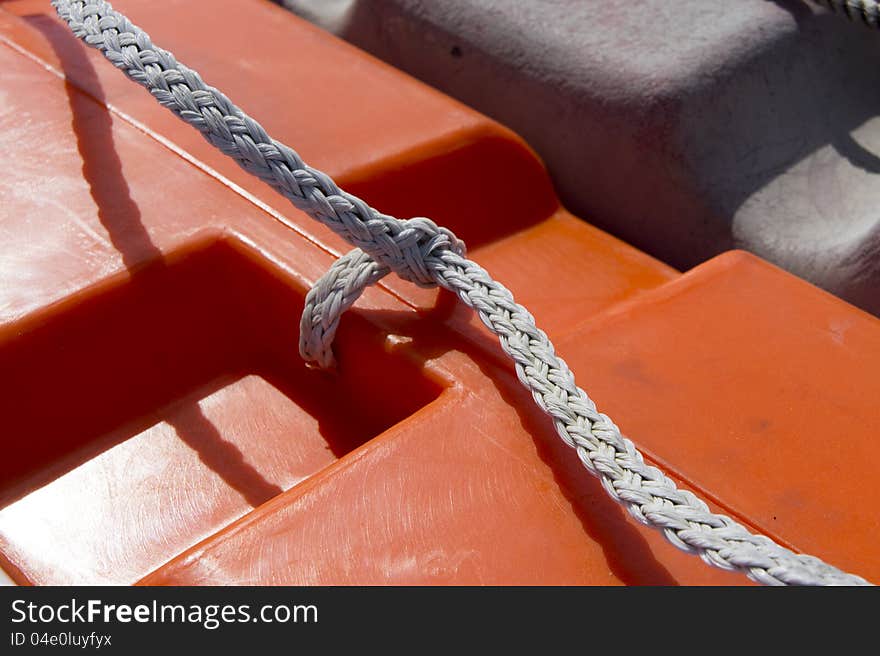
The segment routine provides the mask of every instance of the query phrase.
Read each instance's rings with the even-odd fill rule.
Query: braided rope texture
[[[465,257],[464,245],[449,231],[424,218],[401,220],[379,213],[359,199],[339,189],[328,175],[307,166],[292,149],[272,139],[257,122],[245,114],[218,90],[205,84],[196,72],[178,63],[172,54],[153,45],[149,36],[103,0],[53,0],[52,4],[77,37],[101,51],[118,69],[147,89],[162,104],[199,131],[212,144],[282,194],[296,206],[346,239],[355,249],[335,263],[310,292],[302,322],[301,352],[321,366],[333,364],[329,346],[340,314],[354,302],[363,289],[391,271],[419,285],[445,287],[476,312],[514,362],[517,375],[542,411],[550,416],[560,438],[575,451],[586,469],[600,480],[608,495],[626,508],[637,521],[659,530],[676,547],[720,568],[743,573],[755,581],[770,585],[870,585],[862,578],[839,570],[814,557],[795,553],[721,515],[712,513],[706,504],[689,491],[681,490],[658,468],[646,464],[637,448],[576,384],[573,375],[528,311],[478,264]]]
[[[880,28],[880,3],[876,0],[813,0],[815,3],[827,8],[833,12],[842,14],[856,22],[860,21],[872,28]]]

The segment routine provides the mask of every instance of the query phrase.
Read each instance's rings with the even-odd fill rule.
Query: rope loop
[[[359,247],[338,259],[312,287],[306,297],[300,324],[299,352],[305,361],[316,368],[327,369],[335,367],[332,345],[341,316],[361,295],[365,289],[392,271],[402,278],[423,287],[433,287],[438,285],[437,271],[443,268],[443,258],[452,254],[465,257],[465,245],[449,230],[424,217],[402,220],[387,216],[396,233],[382,252],[382,262]]]
[[[367,287],[373,284],[389,273],[389,268],[379,264],[368,254],[357,247],[334,262],[330,268],[312,287],[306,297],[300,325],[299,353],[309,366],[322,369],[335,368],[335,360],[332,350],[332,345],[342,314],[353,305]]]

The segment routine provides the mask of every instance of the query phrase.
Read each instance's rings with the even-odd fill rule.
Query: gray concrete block
[[[544,159],[563,201],[573,212],[683,270],[733,246],[748,249],[872,312],[880,315],[880,83],[880,34],[796,0],[606,0],[597,3],[574,0],[282,0],[289,8],[383,59],[506,124],[524,136]]]

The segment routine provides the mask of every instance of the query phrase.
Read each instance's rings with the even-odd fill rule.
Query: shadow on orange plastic
[[[337,497],[347,521],[340,529],[351,539],[353,528],[374,524],[376,517],[362,506],[380,498],[359,487],[350,462],[332,463],[390,428],[358,455],[358,461],[374,459],[385,491],[427,513],[438,511],[437,502],[464,488],[506,497],[504,501],[528,518],[529,531],[552,543],[561,524],[577,521],[587,544],[548,572],[553,581],[584,568],[602,581],[670,585],[677,583],[621,508],[608,499],[596,480],[586,475],[508,367],[499,367],[487,354],[498,348],[493,339],[476,331],[462,336],[445,327],[457,313],[468,312],[451,294],[442,293],[435,309],[421,313],[369,309],[347,313],[334,345],[342,365],[334,375],[310,370],[301,363],[295,347],[304,291],[298,282],[234,235],[207,233],[185,249],[85,292],[32,318],[0,343],[0,366],[19,382],[0,402],[11,435],[34,435],[44,439],[10,441],[0,468],[0,543],[21,583],[133,582],[204,538],[224,529],[252,507],[268,514],[292,484],[305,495],[313,484]],[[321,440],[305,439],[300,419],[267,436],[262,417],[288,413],[290,403],[316,419]],[[479,549],[489,558],[493,546],[509,537],[510,521],[489,524],[486,507],[459,520],[484,525]],[[527,467],[527,478],[501,486],[482,483],[487,469],[515,453],[515,470]],[[207,473],[195,473],[182,456],[187,448],[233,492],[216,493]],[[312,449],[310,471],[279,472],[296,449]],[[425,524],[441,544],[454,543],[472,530],[444,528]],[[460,426],[476,426],[486,416],[493,418],[489,441]],[[486,574],[499,580],[515,576],[516,558]],[[455,383],[439,406],[424,409],[450,384],[442,372],[451,365]],[[445,475],[433,468],[450,453],[457,454],[455,470]],[[545,514],[549,490],[571,510]],[[400,530],[409,514],[390,511],[386,530]],[[64,548],[38,549],[32,543],[45,535]],[[299,521],[325,521],[324,511],[290,520],[288,530]],[[70,505],[89,508],[88,518],[71,516]],[[416,542],[401,538],[399,547],[419,549]],[[161,464],[160,474],[144,473],[153,463]],[[186,521],[177,516],[180,507],[190,509]],[[302,547],[319,550],[320,540]],[[296,476],[280,486],[278,477]],[[511,421],[514,430],[498,428]]]
[[[299,45],[331,57],[351,94],[367,93],[370,97],[369,113],[376,121],[394,115],[394,134],[407,136],[412,143],[400,144],[401,136],[377,140],[376,134],[384,132],[382,124],[361,124],[356,121],[347,131],[326,131],[335,118],[349,122],[354,109],[347,103],[326,103],[320,91],[302,83],[295,94],[276,85],[272,87],[272,110],[266,107],[254,117],[267,124],[274,137],[303,149],[303,141],[325,136],[314,161],[307,145],[301,152],[309,162],[328,172],[345,189],[385,213],[404,218],[424,215],[454,231],[472,250],[546,220],[560,207],[544,165],[522,139],[499,124],[417,82],[322,32],[317,40],[309,24],[282,13],[287,40],[302,32],[310,37]],[[16,34],[37,57],[44,57],[62,69],[68,89],[81,91],[103,104],[122,81],[126,94],[121,98],[114,95],[114,104],[140,120],[157,109],[149,97],[131,93],[134,85],[112,70],[110,82],[96,72],[90,51],[54,16],[54,11],[38,3],[16,2],[9,9],[40,35]],[[163,134],[282,213],[289,213],[288,202],[205,143],[195,131],[164,111],[144,123],[148,130]],[[216,62],[200,49],[196,61],[188,63],[201,69],[198,59],[207,58],[212,82],[228,90],[241,83],[227,67],[212,70]],[[91,170],[98,170],[102,154],[110,152],[92,137],[78,141],[87,164],[86,147],[98,156]],[[160,27],[171,32],[165,46],[173,48],[185,35],[190,48],[193,34],[182,35],[165,21]],[[88,117],[77,118],[77,104],[71,95],[75,131],[93,133]],[[306,132],[299,126],[303,115],[322,111],[321,119]],[[134,3],[138,16],[155,18],[155,3]],[[372,82],[343,72],[366,66],[378,78]],[[324,233],[309,219],[302,225],[309,234]],[[119,187],[113,182],[98,182],[104,188]],[[376,83],[388,93],[377,95]],[[415,99],[422,112],[412,110]],[[276,125],[284,116],[292,119]],[[329,154],[333,162],[321,162]]]
[[[384,351],[385,336],[376,327],[354,314],[340,327],[336,347],[347,365],[334,376],[304,367],[296,348],[304,291],[279,270],[258,263],[259,256],[234,237],[210,235],[189,249],[135,271],[125,280],[113,280],[80,294],[28,320],[0,342],[0,370],[15,383],[0,398],[5,434],[15,437],[4,442],[5,455],[0,461],[0,503],[4,506],[158,421],[156,412],[173,401],[224,378],[258,374],[319,420],[321,435],[338,458],[438,397],[442,384],[421,374],[415,364]],[[227,446],[219,439],[200,442],[207,462],[215,462],[255,506],[280,490],[266,487],[253,472],[236,471]],[[195,409],[180,420],[181,438],[197,432],[203,437],[212,432]],[[101,438],[112,433],[112,443]]]
[[[339,180],[348,192],[360,197],[384,213],[403,218],[425,216],[453,231],[473,250],[539,223],[552,215],[559,206],[545,169],[532,151],[493,124],[487,124],[416,152],[388,159],[380,171],[375,166],[352,172]]]
[[[636,440],[646,457],[717,510],[798,551],[812,553],[840,567],[876,580],[874,492],[862,482],[871,479],[878,422],[874,373],[880,365],[880,324],[877,319],[750,255],[731,251],[638,299],[586,320],[556,344],[598,403]],[[408,337],[405,349],[419,352],[426,362],[449,359],[459,393],[454,413],[434,413],[427,437],[423,427],[407,422],[381,452],[375,451],[287,492],[145,577],[144,584],[560,583],[747,583],[743,577],[712,569],[665,544],[660,536],[632,524],[587,474],[507,368],[486,357],[495,345],[470,334],[460,344],[435,329],[461,311],[444,301],[423,319],[381,311],[360,312],[390,333]],[[428,515],[428,526],[407,519]],[[832,440],[844,435],[845,449]]]
[[[143,223],[140,209],[132,197],[114,141],[112,115],[106,108],[106,100],[96,74],[79,41],[59,23],[40,14],[25,19],[44,35],[62,63],[65,79],[64,86],[71,114],[71,129],[76,138],[77,149],[82,161],[82,174],[97,209],[100,222],[107,232],[112,244],[121,255],[126,268],[130,268],[143,261],[161,258],[162,253],[153,243]],[[72,80],[78,77],[85,80],[94,95],[90,97],[80,92]]]

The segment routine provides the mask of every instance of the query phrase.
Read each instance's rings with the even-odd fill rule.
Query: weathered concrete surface
[[[677,267],[685,269],[731,247],[746,248],[876,314],[880,314],[880,107],[880,35],[796,0],[606,0],[597,3],[578,0],[443,0],[282,0],[292,10],[514,128],[543,156],[564,203],[574,212]]]

